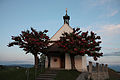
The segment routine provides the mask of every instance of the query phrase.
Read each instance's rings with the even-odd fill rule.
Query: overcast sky
[[[68,14],[70,17],[70,26],[74,28],[75,27],[80,27],[82,31],[93,31],[102,37],[102,45],[101,43],[102,48],[102,52],[104,53],[104,57],[101,58],[97,61],[101,63],[116,64],[120,64],[120,0],[0,0],[0,64],[34,64],[33,55],[29,54],[26,55],[25,52],[17,47],[10,47],[12,48],[7,47],[8,43],[11,42],[11,36],[19,35],[21,31],[29,29],[30,31],[30,27],[32,27],[39,31],[41,30],[48,29],[48,34],[50,37],[64,24],[63,19],[64,14],[65,16],[65,9],[68,8]],[[92,58],[88,57],[87,60],[93,60]]]

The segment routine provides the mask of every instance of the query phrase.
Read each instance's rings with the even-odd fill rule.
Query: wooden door
[[[65,68],[65,55],[63,55],[60,57],[61,61],[61,68]]]

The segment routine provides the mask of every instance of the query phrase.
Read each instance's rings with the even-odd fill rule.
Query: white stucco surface
[[[68,24],[64,24],[55,34],[55,35],[52,36],[50,40],[53,41],[59,40],[61,38],[59,37],[63,35],[61,34],[65,32],[69,33],[73,31],[73,30]]]
[[[71,60],[69,54],[66,53],[65,56],[65,69],[70,70],[71,68]]]
[[[82,56],[82,71],[85,72],[87,71],[87,65],[86,56]]]
[[[83,72],[87,71],[87,65],[86,60],[86,56],[82,56],[78,55],[76,56],[75,57],[75,66],[78,71],[82,71]]]
[[[74,62],[75,60],[75,66],[78,71],[82,71],[82,56],[79,55],[75,56],[74,60],[75,58]]]
[[[59,57],[51,57],[50,62],[50,68],[60,68],[61,67],[60,62],[61,64],[60,59]],[[56,58],[56,62],[55,60]]]

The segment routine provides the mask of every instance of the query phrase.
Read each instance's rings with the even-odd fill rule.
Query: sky
[[[34,64],[34,59],[33,55],[29,54],[25,54],[23,50],[16,46],[12,47],[7,47],[8,43],[12,41],[10,36],[15,36],[19,35],[22,31],[26,30],[30,30],[30,27],[32,27],[38,31],[41,31],[45,29],[49,30],[48,34],[50,37],[55,34],[55,32],[59,30],[60,27],[64,24],[63,17],[65,14],[66,7],[68,10],[68,14],[70,17],[70,23],[69,23],[72,28],[77,27],[81,28],[82,31],[93,31],[98,34],[97,35],[101,36],[102,44],[101,43],[102,50],[100,51],[104,53],[104,57],[99,58],[97,62],[102,63],[114,65],[120,65],[120,0],[0,0],[0,64],[8,65],[9,64]],[[87,61],[94,61],[91,57],[87,57]]]

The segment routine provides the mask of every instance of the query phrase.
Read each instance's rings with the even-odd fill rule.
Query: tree
[[[46,57],[45,54],[41,54],[40,57],[40,65],[41,67],[45,67],[45,61]]]
[[[103,55],[103,53],[100,53],[101,48],[100,45],[101,41],[99,41],[100,37],[101,36],[96,36],[96,35],[95,33],[91,31],[91,32],[89,35],[87,30],[87,32],[84,32],[80,31],[80,28],[73,28],[73,32],[69,33],[66,33],[66,32],[62,34],[63,35],[59,38],[61,39],[57,41],[57,45],[64,50],[65,53],[69,53],[71,58],[71,60],[72,66],[71,64],[72,69],[75,69],[75,65],[74,58],[75,55],[79,55],[84,56],[86,54],[89,56],[93,57],[95,61],[96,60],[98,60],[96,59]]]
[[[38,56],[37,55],[43,52],[45,52],[45,50],[48,46],[49,41],[49,37],[45,34],[49,31],[47,30],[37,32],[35,29],[31,28],[31,33],[29,30],[25,31],[22,31],[20,35],[18,36],[12,36],[12,40],[15,40],[13,42],[9,43],[8,47],[15,46],[13,45],[17,45],[20,47],[18,48],[23,48],[23,50],[27,53],[25,54],[29,53],[32,53],[34,55],[35,63],[35,68],[37,68],[38,64]]]

